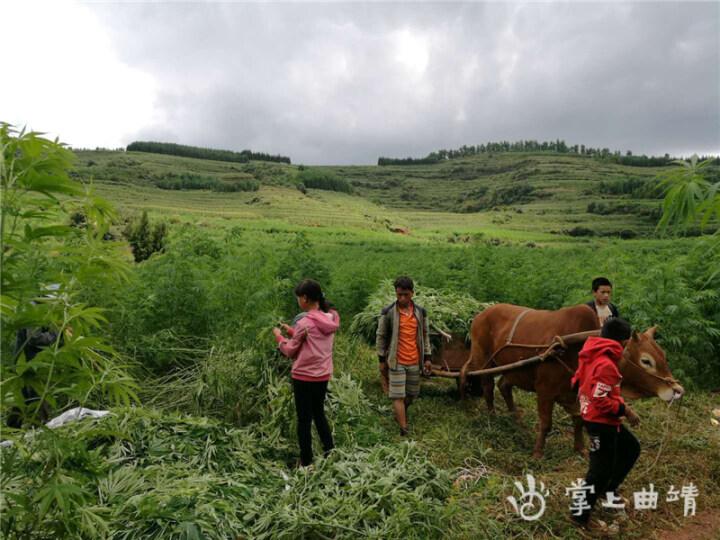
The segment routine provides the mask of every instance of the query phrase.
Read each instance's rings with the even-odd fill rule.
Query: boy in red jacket
[[[625,404],[620,391],[621,376],[617,365],[623,354],[624,347],[631,336],[631,328],[628,322],[620,318],[609,318],[601,328],[601,337],[589,337],[579,355],[579,366],[572,380],[573,386],[579,385],[578,396],[582,415],[590,440],[589,467],[585,480],[587,486],[594,486],[594,493],[587,493],[587,507],[578,516],[575,511],[571,517],[581,525],[587,525],[593,505],[598,498],[607,496],[608,501],[618,503],[617,489],[635,464],[640,452],[640,446],[634,435],[621,424],[623,415],[633,427],[639,423],[639,418],[631,408]]]

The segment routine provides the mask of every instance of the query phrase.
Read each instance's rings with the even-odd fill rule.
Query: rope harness
[[[571,376],[576,372],[561,357],[570,345],[581,343],[589,337],[600,335],[599,329],[561,336],[556,334],[549,344],[530,344],[512,343],[522,318],[532,309],[525,309],[516,317],[504,344],[494,352],[485,362],[481,369],[469,371],[470,358],[459,371],[453,374],[446,360],[443,372],[433,370],[434,374],[449,377],[459,377],[461,382],[468,376],[492,376],[533,364],[545,362],[549,358],[555,359]],[[544,349],[540,354],[502,366],[497,366],[495,360],[499,353],[508,348],[520,348],[540,350]],[[641,366],[623,355],[624,362],[642,371],[642,373],[660,381],[671,388],[675,385],[680,385],[679,381],[671,376],[664,377],[651,373]],[[669,405],[678,399],[674,393]],[[656,463],[662,451],[662,444],[656,460]],[[490,367],[493,363],[496,367]],[[446,333],[443,337],[447,337]]]
[[[671,376],[666,377],[662,377],[655,374],[651,373],[646,370],[641,366],[635,363],[628,359],[624,359],[626,363],[642,371],[643,373],[663,382],[671,387],[676,384],[679,385],[680,383],[679,381]]]
[[[571,375],[575,373],[559,356],[563,351],[567,349],[567,345],[562,337],[558,335],[554,336],[553,340],[548,344],[521,344],[512,342],[519,325],[524,316],[533,309],[526,309],[517,316],[506,339],[505,343],[490,356],[481,369],[482,370],[486,369],[492,365],[495,365],[495,359],[499,353],[508,348],[546,349],[540,355],[540,363],[551,357],[557,360]]]
[[[550,358],[557,360],[571,375],[575,373],[561,358],[562,353],[569,347],[562,336],[556,335],[549,344],[529,344],[513,343],[513,339],[523,317],[532,310],[527,308],[517,316],[506,339],[504,344],[493,353],[484,364],[481,370],[486,369],[494,365],[496,366],[495,360],[498,354],[508,348],[546,349],[539,356],[539,361],[543,362]],[[649,372],[638,364],[628,359],[624,359],[626,363],[642,371],[642,373],[658,380],[671,387],[674,385],[680,385],[679,381],[671,376],[663,377]]]

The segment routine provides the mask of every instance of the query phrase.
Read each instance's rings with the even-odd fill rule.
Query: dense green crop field
[[[658,208],[662,201],[646,192],[618,196],[601,190],[600,185],[653,184],[660,169],[621,166],[578,156],[542,154],[493,154],[434,165],[373,167],[311,167],[349,182],[353,193],[297,188],[301,166],[255,162],[240,164],[132,152],[78,151],[71,174],[118,210],[110,231],[128,271],[110,286],[88,284],[78,292],[78,302],[103,309],[105,319],[97,330],[117,352],[117,360],[137,382],[138,400],[132,407],[112,406],[111,417],[25,437],[23,432],[8,432],[16,446],[2,452],[2,529],[5,537],[46,538],[585,538],[569,521],[565,488],[585,473],[588,461],[572,452],[571,418],[557,406],[544,460],[531,458],[537,420],[535,395],[515,390],[522,416],[517,420],[498,403],[498,414],[490,416],[481,397],[459,401],[453,381],[423,379],[420,398],[410,411],[410,440],[399,437],[387,398],[381,393],[372,343],[350,329],[352,321],[378,294],[386,280],[408,273],[422,290],[472,306],[488,302],[508,302],[547,310],[587,301],[592,277],[607,275],[614,283],[614,302],[638,330],[659,324],[658,340],[688,395],[670,407],[656,399],[637,401],[642,455],[622,490],[627,497],[652,482],[661,493],[657,511],[631,511],[620,537],[642,539],[691,524],[680,504],[663,500],[668,487],[693,483],[699,488],[698,513],[715,516],[720,506],[720,431],[711,422],[712,411],[720,406],[720,328],[718,256],[707,237],[659,237],[655,232],[655,219],[641,210]],[[318,278],[343,319],[334,352],[335,372],[326,406],[338,449],[311,470],[296,470],[295,416],[287,362],[275,353],[270,328],[296,314],[293,286],[303,277]],[[164,250],[137,264],[122,233],[126,222],[143,212],[168,227]],[[513,513],[507,499],[528,473],[550,488],[545,516],[527,523]],[[258,182],[258,190],[224,192],[158,188],[158,182],[182,177],[204,182]],[[588,214],[588,204],[628,205],[627,213]],[[569,236],[572,228],[590,229],[592,236]],[[3,331],[4,355],[14,337]],[[111,405],[100,398],[89,404],[97,408]]]

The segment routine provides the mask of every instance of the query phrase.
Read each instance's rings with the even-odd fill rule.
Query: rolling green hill
[[[619,236],[625,238],[652,236],[660,211],[657,175],[664,170],[658,167],[633,167],[602,161],[586,156],[544,153],[505,153],[485,154],[428,165],[308,167],[264,162],[232,163],[137,152],[77,151],[78,161],[74,174],[84,179],[94,179],[101,192],[127,210],[146,207],[181,219],[183,212],[204,213],[208,218],[271,219],[306,226],[340,225],[378,231],[403,228],[411,234],[464,234],[481,232],[491,236],[542,241],[567,239],[572,236]],[[310,171],[321,176],[350,183],[353,193],[345,194],[298,186]],[[181,181],[190,182],[195,189],[159,189],[160,186],[182,188]]]

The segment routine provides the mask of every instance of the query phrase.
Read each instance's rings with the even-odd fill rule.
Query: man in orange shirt
[[[405,437],[408,433],[407,410],[414,398],[419,395],[420,369],[424,370],[426,374],[430,372],[431,366],[430,360],[431,352],[429,337],[429,323],[426,310],[412,301],[414,294],[414,282],[408,277],[404,276],[396,279],[394,283],[397,300],[382,310],[376,335],[376,343],[381,375],[385,380],[389,379],[388,396],[392,399],[395,416],[400,428],[401,435]]]

